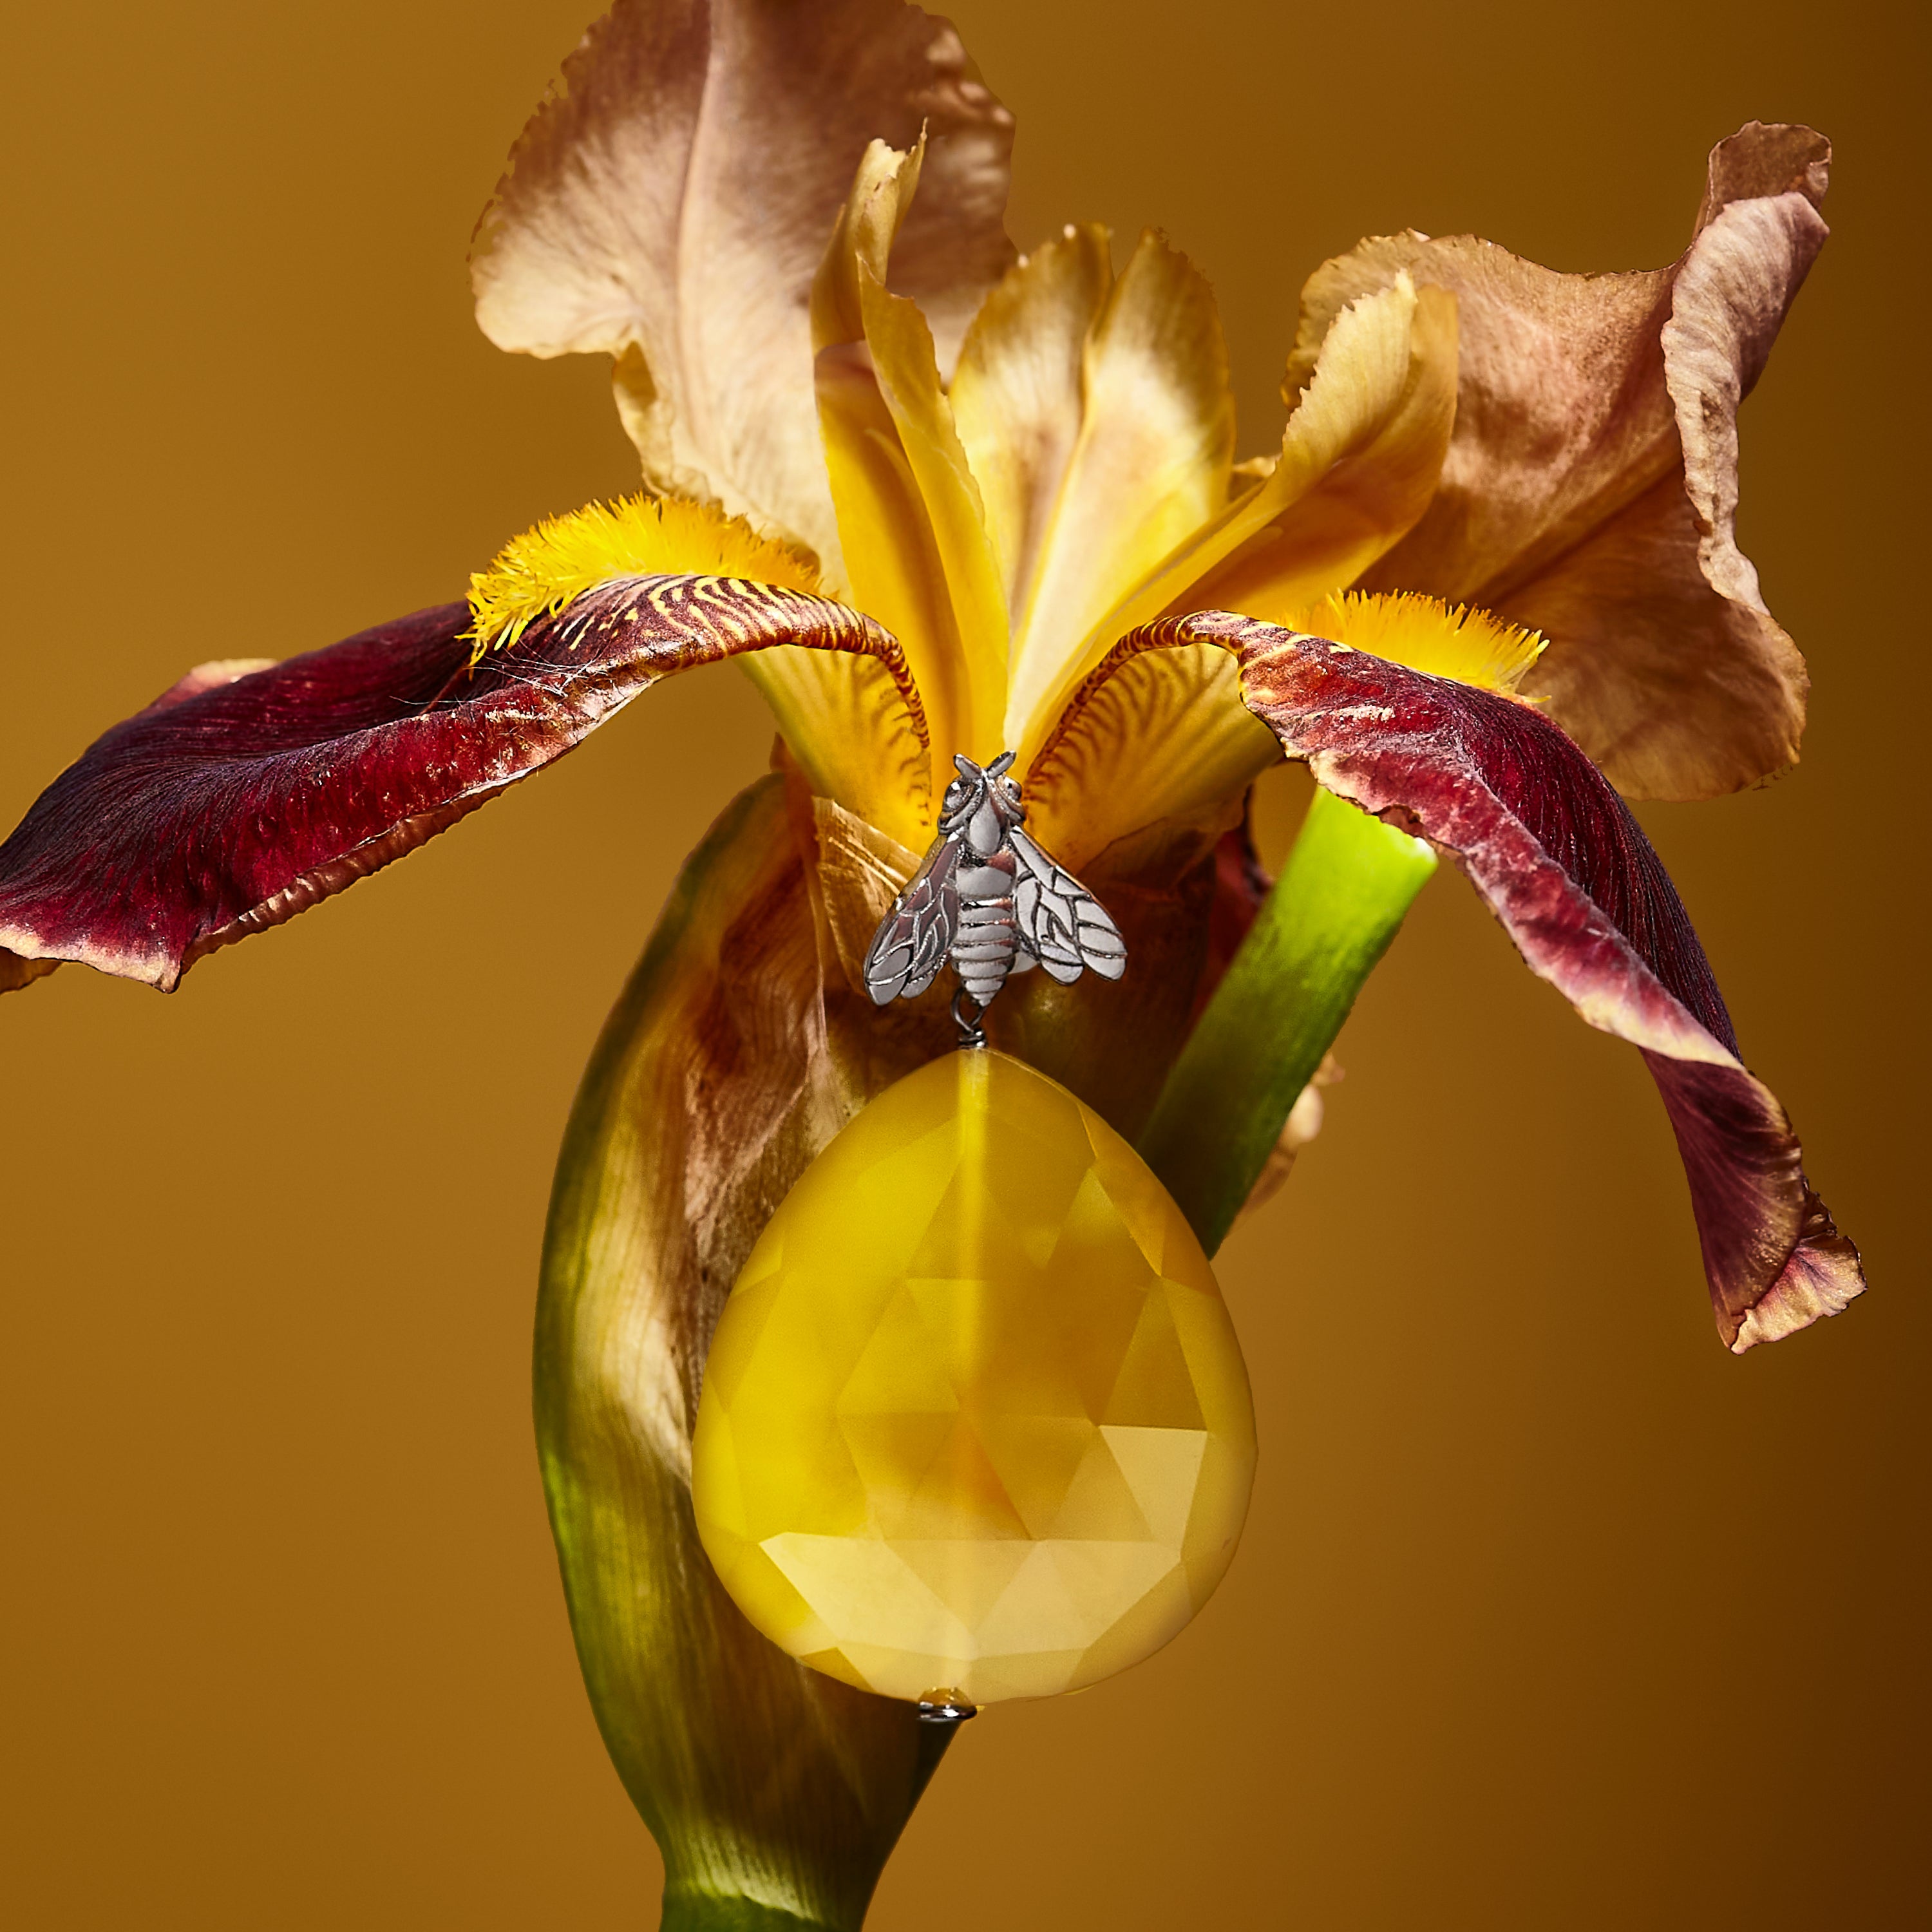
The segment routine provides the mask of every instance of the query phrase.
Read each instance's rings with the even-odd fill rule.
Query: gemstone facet
[[[916,1700],[940,1685],[977,1703],[1076,1689],[1135,1663],[1169,1640],[1199,1610],[1231,1561],[1246,1508],[1255,1456],[1252,1398],[1233,1328],[1199,1243],[1158,1180],[1123,1139],[1066,1090],[1017,1060],[982,1049],[953,1053],[918,1070],[873,1100],[800,1178],[754,1247],[719,1322],[709,1358],[693,1448],[693,1498],[700,1538],[727,1588],[754,1626],[802,1662],[866,1690]]]

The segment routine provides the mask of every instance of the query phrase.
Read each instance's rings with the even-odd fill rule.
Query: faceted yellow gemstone
[[[700,1538],[726,1588],[756,1628],[804,1663],[862,1688],[909,1700],[945,1688],[977,1703],[1076,1689],[1134,1664],[1173,1636],[1206,1600],[1231,1561],[1247,1506],[1255,1452],[1251,1394],[1233,1328],[1204,1255],[1170,1196],[1125,1141],[1063,1088],[1018,1060],[986,1049],[950,1054],[874,1099],[800,1178],[754,1246],[719,1322],[708,1361],[694,1445],[693,1498]]]

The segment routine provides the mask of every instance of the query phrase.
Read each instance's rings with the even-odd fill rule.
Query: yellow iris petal
[[[1453,298],[1436,290],[1416,290],[1404,276],[1390,287],[1351,304],[1329,332],[1312,379],[1288,420],[1280,458],[1265,478],[1234,498],[1178,546],[1090,630],[1058,681],[1028,712],[1024,741],[1028,755],[1046,739],[1063,705],[1123,633],[1171,608],[1250,608],[1231,601],[1232,593],[1304,601],[1343,586],[1412,524],[1426,506],[1453,424],[1456,363]],[[1218,599],[1204,592],[1222,566],[1232,565]]]
[[[1234,660],[1218,646],[1189,646],[1142,653],[1087,692],[1030,769],[1025,787],[1030,826],[1042,843],[1076,873],[1107,848],[1158,824],[1163,842],[1192,838],[1204,846],[1233,823],[1248,784],[1283,755],[1274,734],[1242,703]]]
[[[1187,536],[1226,502],[1235,425],[1225,346],[1210,288],[1190,262],[1151,230],[1144,235],[1087,337],[1082,360],[1082,423],[1046,535],[1038,573],[1019,625],[1005,727],[1007,741],[1017,742],[1029,718],[1048,692],[1062,688],[1067,667],[1095,623]]]
[[[737,660],[745,674],[760,692],[814,793],[838,802],[899,843],[920,845],[930,836],[931,800],[929,746],[914,728],[892,677],[877,661],[844,653],[781,645]]]
[[[942,758],[958,748],[982,760],[997,754],[1007,676],[1008,624],[1003,588],[977,487],[940,383],[932,334],[915,302],[889,292],[866,264],[858,272],[866,338],[880,389],[898,431],[902,448],[926,508],[950,601],[962,654],[967,700],[957,746],[938,746]]]
[[[1280,458],[1232,490],[1233,411],[1219,321],[1205,280],[1157,235],[1144,235],[1120,277],[1112,278],[1103,229],[1072,229],[1009,272],[974,322],[949,394],[922,316],[886,285],[892,246],[911,202],[924,156],[874,143],[862,160],[813,292],[820,416],[848,572],[856,598],[901,637],[926,699],[938,772],[956,749],[981,758],[1016,744],[1038,826],[1074,864],[1160,819],[1170,834],[1210,831],[1275,752],[1216,653],[1160,653],[1083,694],[1081,686],[1124,630],[1171,608],[1221,607],[1283,622],[1355,578],[1420,518],[1436,486],[1455,416],[1456,322],[1454,298],[1400,278],[1338,316],[1286,429]]]
[[[1213,835],[1232,820],[1233,801],[1281,754],[1274,736],[1243,704],[1234,658],[1217,646],[1193,646],[1142,652],[1081,690],[1034,764],[1026,789],[1035,832],[1076,872],[1100,851],[1159,824],[1162,840]],[[1420,670],[1513,695],[1545,647],[1541,636],[1488,613],[1414,593],[1334,593],[1269,621]]]
[[[1005,689],[1007,625],[1002,579],[976,483],[942,386],[932,332],[915,303],[886,287],[891,246],[916,193],[923,148],[903,154],[875,141],[863,158],[814,288],[812,308],[821,424],[848,572],[855,596],[899,636],[928,704],[934,755],[943,767],[956,750],[991,757]]]
[[[934,758],[948,765],[968,707],[962,648],[934,534],[917,484],[862,343],[824,349],[816,358],[815,376],[820,430],[851,599],[896,637],[903,648],[926,709]]]
[[[1312,478],[1283,512],[1243,543],[1189,593],[1196,608],[1228,609],[1280,623],[1300,604],[1354,580],[1419,520],[1434,494],[1453,429],[1456,396],[1457,334],[1454,298],[1437,288],[1417,290],[1406,356],[1387,330],[1364,328],[1356,338],[1354,356],[1343,353],[1318,368],[1316,382],[1290,420],[1281,466],[1294,472],[1283,481],[1292,490],[1298,478]],[[1376,426],[1364,442],[1357,427],[1366,420]]]
[[[950,394],[956,422],[979,487],[1012,621],[1017,624],[1030,598],[1048,530],[1082,424],[1082,362],[1088,336],[1113,284],[1108,231],[1098,224],[1072,227],[1018,262],[990,292],[965,337]]]

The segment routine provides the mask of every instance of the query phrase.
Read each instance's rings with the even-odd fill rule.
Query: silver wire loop
[[[951,1004],[951,1012],[961,1034],[959,1045],[962,1049],[984,1048],[988,1042],[982,1023],[986,1009],[962,986],[956,990]],[[969,1019],[962,1010],[962,1004],[973,1007],[973,1017]]]

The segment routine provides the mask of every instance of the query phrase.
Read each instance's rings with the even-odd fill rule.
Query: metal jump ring
[[[952,1015],[961,1032],[960,1046],[963,1048],[984,1048],[988,1042],[982,1022],[986,1009],[962,986],[956,990],[951,1004]],[[974,1017],[969,1020],[962,1011],[962,1001],[974,1007]]]

